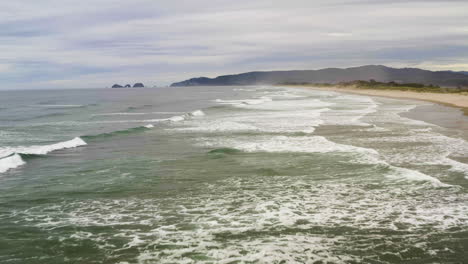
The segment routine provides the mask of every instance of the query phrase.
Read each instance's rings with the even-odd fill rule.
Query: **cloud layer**
[[[468,1],[441,1],[331,0],[268,0],[196,0],[160,0],[156,1],[142,0],[125,1],[105,0],[84,0],[80,1],[58,0],[24,0],[7,2],[0,5],[0,89],[105,87],[116,83],[144,82],[149,85],[164,85],[194,76],[215,76],[221,74],[258,70],[297,69],[314,69],[328,67],[346,67],[367,64],[382,64],[399,67],[410,66],[436,70],[468,70]]]

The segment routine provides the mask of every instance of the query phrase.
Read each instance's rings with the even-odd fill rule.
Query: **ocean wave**
[[[193,117],[198,117],[205,116],[205,113],[201,110],[196,110],[191,112],[190,112],[183,115],[179,115],[175,116],[165,119],[166,120],[172,122],[178,122],[186,120]]]
[[[247,152],[277,152],[290,153],[294,152],[299,153],[347,153],[354,154],[355,158],[351,162],[362,164],[369,164],[383,166],[391,170],[386,176],[390,179],[395,179],[398,181],[419,181],[428,182],[436,187],[446,187],[451,185],[443,183],[436,178],[415,170],[394,166],[383,160],[379,152],[374,149],[336,143],[329,140],[322,136],[301,137],[285,136],[273,136],[271,137],[247,138],[243,139],[239,137],[235,139],[231,138],[216,138],[218,139],[206,138],[198,139],[200,145],[205,147],[228,148],[236,149]]]
[[[196,110],[196,111],[166,118],[152,119],[146,119],[124,120],[110,120],[88,121],[62,121],[58,122],[36,123],[26,125],[28,126],[32,126],[53,125],[58,125],[71,126],[99,124],[128,123],[147,123],[176,122],[180,122],[192,117],[200,117],[206,114],[200,110]]]
[[[49,145],[20,146],[18,147],[5,147],[0,149],[0,154],[5,157],[0,159],[0,173],[6,172],[10,169],[15,168],[26,163],[24,161],[21,157],[21,155],[45,155],[53,151],[64,149],[75,148],[81,146],[88,145],[85,141],[79,137],[74,138],[74,139],[53,144]]]
[[[81,137],[85,139],[86,140],[94,140],[102,138],[107,138],[121,135],[125,135],[135,133],[142,132],[155,127],[154,126],[153,124],[147,124],[147,125],[129,128],[128,129],[118,130],[110,132],[93,135],[86,135]]]
[[[158,123],[169,122],[171,123],[176,122],[180,122],[188,119],[192,117],[198,117],[206,115],[202,110],[195,110],[195,111],[187,113],[183,115],[179,115],[168,118],[160,119],[132,120],[110,121],[102,121],[104,122],[121,123],[136,122],[141,123],[145,122],[150,124],[142,126],[134,127],[122,130],[113,131],[111,132],[94,135],[88,135],[82,137],[88,139],[92,139],[122,135],[129,134],[137,132],[141,132],[155,127],[155,125],[150,123]]]
[[[387,175],[388,178],[392,178],[397,180],[398,181],[406,180],[413,181],[419,181],[428,182],[434,186],[437,187],[447,187],[451,186],[451,185],[443,183],[438,179],[415,170],[388,165],[392,170],[393,168],[393,172]]]
[[[182,112],[166,111],[159,111],[157,112],[150,112],[153,114],[183,114],[186,112]]]
[[[250,99],[230,100],[217,99],[214,101],[220,104],[224,104],[236,106],[255,105],[264,103],[272,101],[272,99],[268,97],[260,97],[262,98]]]
[[[327,108],[315,108],[313,109],[287,111],[263,111],[252,113],[253,112],[217,116],[216,118],[209,118],[185,123],[186,127],[178,128],[174,128],[179,131],[215,132],[230,132],[253,131],[259,131],[273,133],[313,133],[316,127],[321,125],[323,121],[320,115],[324,112],[331,110]]]
[[[196,110],[190,113],[189,112],[189,116],[205,116],[205,113],[201,110]]]
[[[349,145],[338,144],[328,140],[322,136],[301,137],[285,136],[273,136],[271,137],[263,137],[248,139],[244,139],[240,138],[236,139],[228,138],[223,138],[213,139],[203,138],[199,140],[203,146],[222,146],[239,149],[248,152],[292,152],[315,153],[344,152],[357,153],[365,153],[371,155],[378,155],[378,152],[372,149],[357,147]]]
[[[251,131],[256,131],[260,129],[256,126],[249,124],[231,121],[209,121],[199,122],[194,126],[178,128],[173,129],[179,131],[196,132],[228,132]]]
[[[131,116],[136,115],[147,115],[151,113],[133,113],[121,112],[117,112],[115,113],[108,113],[94,114],[90,115],[93,116],[122,116],[133,115]]]
[[[41,104],[37,105],[33,105],[33,107],[51,108],[57,109],[64,108],[81,108],[86,107],[86,105],[72,104]]]
[[[112,113],[107,113],[93,114],[90,116],[129,116],[146,115],[159,114],[163,115],[174,114],[184,114],[184,112],[114,112]]]
[[[2,152],[7,152],[5,151],[12,153],[25,154],[44,155],[50,152],[62,149],[73,148],[80,146],[86,145],[86,142],[84,141],[79,137],[75,137],[74,139],[53,144],[49,145],[40,145],[28,146],[10,147],[2,148]]]

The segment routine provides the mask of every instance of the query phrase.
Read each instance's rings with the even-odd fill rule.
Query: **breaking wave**
[[[79,137],[74,138],[74,139],[53,144],[49,145],[41,145],[22,147],[24,146],[16,147],[12,147],[0,148],[0,153],[5,157],[0,159],[0,173],[2,173],[25,164],[27,163],[22,159],[21,155],[45,155],[53,151],[64,149],[75,148],[81,146],[88,145],[85,141]]]
[[[348,153],[355,156],[352,162],[362,164],[368,164],[382,166],[390,170],[387,174],[387,178],[399,181],[408,181],[427,182],[436,187],[446,187],[451,185],[443,183],[438,179],[418,171],[391,165],[382,159],[378,151],[374,149],[336,143],[329,140],[322,136],[305,136],[301,137],[281,136],[274,136],[272,137],[261,137],[256,139],[248,138],[238,138],[234,139],[230,138],[220,138],[216,139],[210,138],[203,138],[199,139],[201,146],[208,147],[217,147],[214,151],[218,150],[233,149],[249,152],[258,152],[287,153],[291,152],[304,153]]]
[[[154,124],[147,124],[147,125],[121,130],[93,135],[87,135],[80,137],[75,137],[74,139],[53,144],[47,145],[20,146],[16,147],[0,147],[0,174],[12,169],[16,168],[25,164],[24,157],[29,157],[39,155],[45,155],[51,152],[63,149],[68,149],[86,145],[85,140],[94,140],[100,138],[104,138],[144,131],[148,129],[154,128]],[[178,122],[193,118],[201,117],[206,114],[201,110],[196,110],[191,112],[176,116],[164,119],[163,119],[120,121],[108,121],[111,122]],[[114,114],[120,114],[119,112]]]

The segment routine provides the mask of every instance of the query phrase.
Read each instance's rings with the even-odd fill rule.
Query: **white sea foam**
[[[154,128],[154,125],[150,124],[143,126],[146,128]]]
[[[468,178],[468,164],[463,163],[450,158],[451,156],[458,157],[463,157],[467,155],[468,151],[468,142],[460,138],[452,138],[433,131],[431,128],[425,128],[423,129],[412,129],[407,133],[401,135],[382,137],[370,138],[365,140],[372,142],[386,142],[399,145],[399,148],[392,148],[386,149],[383,153],[384,159],[391,163],[398,164],[409,163],[418,164],[437,165],[450,166],[450,171],[461,172]],[[405,145],[405,143],[411,143]]]
[[[235,107],[260,110],[256,112],[238,112],[233,113],[229,112],[224,115],[215,115],[210,118],[201,120],[190,121],[183,123],[189,127],[179,128],[176,129],[180,131],[203,131],[207,132],[250,131],[254,130],[258,131],[278,133],[284,132],[287,133],[301,132],[306,133],[313,133],[316,127],[322,124],[324,120],[319,116],[324,112],[331,110],[324,107],[333,105],[317,99],[308,99],[287,101],[283,100],[272,100],[268,97],[261,97],[260,99],[244,100],[217,100],[218,103],[225,104],[234,105]]]
[[[196,263],[195,257],[202,256],[215,263],[245,262],[276,263],[282,261],[307,263],[322,262],[343,263],[352,262],[361,263],[370,258],[391,252],[417,248],[419,254],[425,254],[433,249],[427,242],[429,237],[454,227],[465,227],[468,223],[466,216],[468,197],[463,193],[453,194],[450,189],[426,189],[422,192],[406,186],[397,186],[390,190],[382,186],[371,188],[366,184],[340,183],[317,184],[308,176],[271,176],[267,177],[231,177],[201,186],[196,195],[181,195],[167,199],[105,199],[64,202],[52,205],[38,206],[15,212],[14,216],[41,230],[47,230],[61,226],[84,227],[89,228],[107,226],[113,229],[108,232],[84,232],[79,229],[70,235],[52,232],[51,239],[67,238],[76,243],[91,241],[110,256],[119,255],[123,249],[131,248],[140,254],[128,262],[153,263]],[[353,235],[342,235],[343,228],[353,230]],[[353,251],[356,247],[356,236],[359,236],[359,250]]]
[[[11,169],[21,166],[21,165],[25,164],[20,155],[16,154],[13,154],[13,155],[3,158],[0,159],[0,173],[3,173]]]
[[[337,125],[370,126],[370,124],[361,120],[363,118],[369,115],[377,112],[380,104],[376,102],[371,98],[362,96],[346,95],[339,95],[330,99],[337,106],[323,115],[324,125]]]
[[[415,170],[412,170],[404,168],[392,166],[389,166],[393,169],[394,173],[392,174],[387,175],[387,177],[392,178],[399,180],[419,181],[428,182],[437,187],[448,187],[452,185],[445,184],[436,178],[425,174]]]
[[[326,108],[321,109],[298,111],[265,111],[253,113],[246,113],[222,116],[216,116],[210,119],[189,121],[184,124],[189,126],[182,128],[177,128],[177,130],[184,131],[218,132],[253,131],[253,130],[257,131],[277,133],[293,133],[298,132],[309,133],[313,133],[316,127],[324,122],[320,118],[321,113],[330,110]]]
[[[262,98],[250,99],[232,100],[228,100],[216,99],[215,102],[222,104],[231,105],[239,107],[244,107],[250,105],[254,105],[263,104],[263,103],[272,101],[272,99],[268,97],[260,97]]]
[[[153,114],[184,114],[184,112],[167,112],[169,111],[164,112],[158,111],[160,112],[150,112]]]

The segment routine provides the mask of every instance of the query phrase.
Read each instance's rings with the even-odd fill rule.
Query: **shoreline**
[[[387,90],[365,89],[354,88],[330,87],[321,87],[301,85],[285,85],[281,87],[302,88],[312,90],[321,90],[332,91],[355,94],[373,96],[384,97],[398,99],[410,99],[415,100],[426,101],[451,107],[459,109],[463,112],[465,116],[468,116],[468,95],[448,93],[415,92],[413,91]]]

